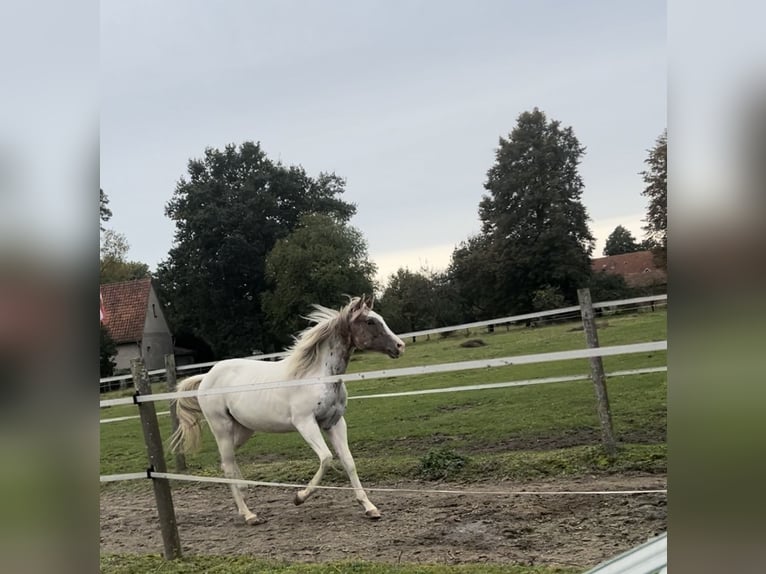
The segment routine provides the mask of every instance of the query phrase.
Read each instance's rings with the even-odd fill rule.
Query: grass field
[[[620,446],[617,457],[609,461],[602,452],[592,384],[589,380],[491,390],[350,401],[346,417],[349,428],[349,441],[362,481],[369,485],[416,479],[443,479],[452,482],[538,478],[635,471],[662,473],[666,472],[666,373],[609,378],[608,387],[614,426]],[[584,334],[575,322],[532,328],[500,328],[491,334],[477,330],[469,335],[487,343],[483,347],[461,348],[459,344],[469,336],[466,332],[407,343],[407,352],[397,362],[381,355],[355,354],[348,370],[354,372],[585,348]],[[320,574],[332,572],[388,573],[507,572],[548,574],[565,570],[525,567],[510,567],[388,566],[365,563],[284,566],[265,562],[255,570],[239,565],[240,557],[198,557],[202,564],[183,570],[162,562],[158,557],[102,556],[102,572],[221,572],[272,571]],[[349,396],[589,373],[587,359],[348,383]],[[297,433],[255,436],[237,452],[243,474],[248,478],[305,483],[316,469],[315,455]],[[138,420],[101,425],[101,474],[142,471],[146,466],[146,453]],[[599,337],[602,346],[663,340],[667,338],[665,310],[607,317],[600,320]],[[187,457],[188,473],[220,476],[218,454],[211,434],[205,428],[202,452]],[[666,351],[604,358],[605,372],[666,365]],[[138,414],[135,406],[102,408],[101,418]],[[324,484],[346,484],[346,476],[337,468],[327,473]],[[163,438],[169,435],[169,417],[159,417]],[[105,484],[102,488],[130,489],[133,482]],[[167,403],[159,402],[156,409],[167,410]],[[168,467],[172,469],[172,456],[167,453]],[[462,465],[449,464],[458,457]]]

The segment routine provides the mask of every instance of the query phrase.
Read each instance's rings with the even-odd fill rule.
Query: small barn
[[[116,344],[118,351],[115,358],[117,370],[130,369],[131,359],[142,357],[148,370],[164,368],[164,355],[173,353],[173,338],[162,310],[162,306],[150,278],[134,280],[100,285],[104,317],[102,322]]]
[[[662,285],[667,283],[667,275],[665,271],[655,265],[652,251],[646,250],[597,258],[591,260],[591,268],[594,273],[603,272],[622,276],[629,287],[646,287],[656,285]]]

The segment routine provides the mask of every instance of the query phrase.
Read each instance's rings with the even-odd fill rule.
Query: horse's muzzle
[[[396,346],[388,349],[387,354],[392,358],[399,358],[404,352],[405,346],[406,345],[402,342],[396,344]]]

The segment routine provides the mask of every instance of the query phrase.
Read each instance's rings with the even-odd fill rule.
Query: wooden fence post
[[[607,455],[613,457],[616,453],[616,447],[606,384],[606,379],[603,367],[602,357],[590,357],[591,376],[594,384],[597,401],[597,410],[601,427],[602,439]],[[580,306],[582,320],[588,348],[598,348],[599,345],[594,312],[589,288],[578,289],[578,299]]]
[[[169,560],[181,557],[181,548],[170,487],[168,479],[152,478],[152,482],[159,516],[160,525],[164,548],[164,557]],[[159,472],[166,472],[166,467],[161,437],[154,402],[140,402],[138,407],[151,470]],[[144,396],[152,394],[149,379],[143,360],[139,358],[131,360],[131,370],[134,384],[137,394]]]
[[[175,357],[173,353],[164,355],[165,363],[167,387],[167,392],[176,392],[177,377],[176,370]],[[175,467],[177,472],[182,472],[187,469],[185,456],[181,451],[174,454]],[[171,401],[170,406],[171,432],[174,433],[178,427],[178,420],[175,401]]]

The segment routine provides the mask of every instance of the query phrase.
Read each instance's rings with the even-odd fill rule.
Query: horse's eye
[[[376,319],[368,318],[366,322],[367,322],[368,325],[374,325],[376,321],[374,320]]]

